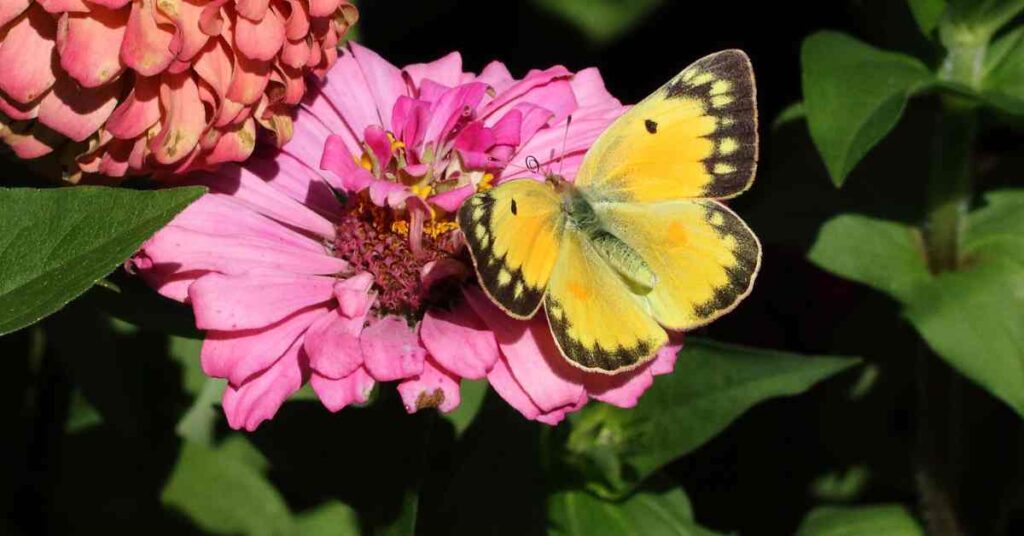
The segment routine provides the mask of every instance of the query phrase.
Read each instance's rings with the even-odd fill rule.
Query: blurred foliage
[[[664,0],[531,0],[544,9],[558,15],[577,27],[591,40],[597,43],[605,43],[620,37],[640,24],[643,18],[649,16],[663,4]]]

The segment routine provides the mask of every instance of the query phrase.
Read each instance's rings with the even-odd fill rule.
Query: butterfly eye
[[[513,199],[511,202],[511,211],[513,215],[517,215],[517,205],[515,200]]]

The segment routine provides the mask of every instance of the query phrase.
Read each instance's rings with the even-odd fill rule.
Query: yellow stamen
[[[373,167],[373,163],[372,159],[369,154],[364,152],[360,157],[356,158],[356,162],[362,167],[368,171],[372,171]]]
[[[482,177],[480,181],[477,186],[477,191],[479,192],[487,190],[493,187],[491,183],[495,176],[491,173],[487,172]]]
[[[428,198],[432,193],[432,187],[428,184],[417,184],[412,186],[411,186],[410,190],[416,195],[424,199]]]

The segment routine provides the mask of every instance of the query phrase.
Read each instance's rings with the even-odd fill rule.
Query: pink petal
[[[403,318],[390,315],[376,321],[362,331],[360,342],[367,370],[377,381],[391,381],[416,376],[422,372],[426,351],[421,345],[416,334]]]
[[[488,382],[505,401],[528,419],[534,420],[541,414],[541,410],[531,399],[512,375],[504,359],[498,359],[487,375]]]
[[[506,88],[482,109],[481,118],[497,113],[502,113],[521,101],[526,101],[536,103],[547,108],[561,117],[573,110],[553,109],[551,104],[540,97],[555,97],[559,103],[569,100],[573,103],[572,109],[576,107],[571,87],[567,81],[573,74],[560,65],[543,71],[533,70],[522,80]],[[549,85],[555,85],[557,90],[553,92],[540,90]],[[555,84],[558,80],[562,84]]]
[[[363,73],[363,68],[350,49],[338,58],[337,65],[329,72],[325,83],[321,89],[321,94],[332,106],[336,114],[340,114],[346,125],[353,133],[361,136],[368,126],[374,124],[383,126],[389,124],[382,121],[378,106],[386,106],[389,115],[394,101],[385,103],[377,101],[369,83]],[[384,60],[373,54],[366,54],[365,60],[369,65],[378,61],[387,64]],[[380,66],[380,70],[386,70],[387,66]],[[373,70],[372,64],[366,69]]]
[[[304,374],[299,358],[303,341],[297,339],[287,351],[272,367],[238,387],[228,386],[224,392],[222,403],[229,424],[232,428],[253,431],[265,420],[272,418],[286,399],[301,388]]]
[[[237,276],[210,274],[196,281],[189,291],[196,319],[196,326],[201,329],[222,330],[241,330],[263,328],[305,308],[325,304],[333,298],[334,278],[318,276],[280,275],[259,275],[253,274]]]
[[[204,341],[201,354],[201,362],[204,373],[211,377],[227,378],[231,384],[236,386],[243,385],[248,379],[272,366],[303,334],[320,317],[330,313],[326,308],[303,311],[265,329],[234,332],[210,331]]]
[[[37,4],[49,13],[59,16],[64,13],[87,13],[91,8],[84,0],[37,0]]]
[[[269,81],[270,63],[245,57],[235,53],[234,69],[230,85],[226,97],[234,101],[246,105],[255,104],[263,95]]]
[[[310,19],[309,8],[307,2],[303,0],[288,0],[289,14],[285,22],[285,35],[287,40],[292,41],[304,41],[310,29]],[[302,65],[297,65],[294,67],[299,67]]]
[[[445,92],[435,104],[432,110],[432,114],[425,131],[425,140],[430,141],[445,139],[458,122],[465,119],[478,105],[486,92],[487,86],[480,83],[466,84]]]
[[[244,122],[234,126],[229,126],[224,129],[211,129],[207,135],[216,137],[216,142],[213,147],[204,153],[204,161],[206,166],[232,162],[240,162],[246,160],[252,153],[255,147],[256,133],[256,127],[255,122],[251,117]]]
[[[160,81],[159,77],[149,77],[135,76],[135,85],[128,97],[113,111],[105,126],[106,130],[115,137],[125,140],[136,138],[144,133],[160,119],[159,86]]]
[[[6,114],[10,119],[19,121],[31,119],[35,119],[38,115],[39,102],[33,102],[28,104],[24,104],[9,98],[0,91],[0,113]]]
[[[391,143],[385,130],[381,127],[377,125],[371,125],[364,131],[364,141],[373,153],[377,160],[381,168],[385,168],[390,162],[392,156]]]
[[[437,283],[443,281],[450,280],[463,281],[470,273],[470,268],[461,262],[452,258],[442,258],[435,261],[429,261],[423,265],[420,271],[421,282],[424,288],[429,290]]]
[[[374,295],[370,292],[374,279],[371,273],[362,272],[336,283],[334,287],[334,294],[338,301],[340,313],[347,318],[356,319],[365,318],[374,300]]]
[[[648,365],[634,370],[614,375],[608,375],[596,373],[584,373],[583,382],[590,397],[615,406],[626,408],[634,407],[643,393],[653,384],[653,376]]]
[[[417,147],[422,141],[426,126],[430,116],[430,103],[403,96],[397,99],[393,108],[392,121],[392,130],[397,137],[406,144],[407,148]]]
[[[237,13],[243,17],[253,21],[257,21],[266,17],[269,6],[269,0],[236,0],[235,7]]]
[[[500,349],[507,361],[509,367],[518,382],[538,407],[547,412],[576,404],[584,393],[582,371],[570,365],[559,351],[552,337],[544,315],[538,315],[527,321],[518,321],[511,319],[494,306],[477,288],[467,289],[464,293],[468,302],[494,333]]]
[[[162,77],[162,84],[160,90],[160,102],[165,114],[161,130],[149,143],[149,147],[157,161],[164,164],[170,164],[182,159],[195,148],[206,126],[205,108],[199,96],[198,87],[189,72],[176,74],[165,73]]]
[[[462,187],[439,194],[430,197],[429,202],[446,212],[454,212],[459,209],[463,202],[476,192],[476,188],[471,184],[467,184]]]
[[[406,94],[406,88],[400,70],[371,50],[352,41],[350,48],[352,54],[357,62],[365,80],[368,89],[376,105],[377,121],[379,125],[390,125],[392,121],[391,114],[394,103],[399,97]],[[311,13],[313,8],[311,3]]]
[[[462,58],[458,52],[453,52],[433,62],[409,65],[402,70],[410,79],[414,88],[420,87],[426,78],[438,84],[449,87],[461,86],[462,66]]]
[[[175,58],[176,54],[171,48],[171,43],[175,33],[166,28],[157,25],[153,5],[153,0],[138,0],[132,3],[132,8],[123,41],[121,45],[120,56],[123,63],[143,76],[153,76],[165,70]]]
[[[203,176],[202,183],[215,191],[228,193],[244,206],[280,222],[325,238],[334,238],[335,230],[333,224],[307,206],[281,193],[249,169],[239,166],[231,166],[220,169],[215,173]]]
[[[363,365],[363,356],[359,336],[365,321],[365,315],[355,318],[344,317],[336,311],[322,317],[310,327],[306,334],[304,348],[310,360],[310,367],[320,375],[332,379],[340,379],[352,374],[355,370]]]
[[[655,375],[672,374],[678,355],[682,348],[684,343],[684,334],[680,332],[676,332],[668,331],[669,342],[659,350],[650,367],[651,372]]]
[[[200,20],[206,5],[205,0],[162,0],[157,3],[157,7],[174,25],[176,30],[169,49],[177,51],[176,60],[188,64],[204,47],[210,37],[200,30]]]
[[[622,107],[621,102],[608,92],[598,69],[593,67],[581,70],[574,75],[570,82],[571,87],[579,107],[579,112],[574,112],[574,115],[581,115],[597,110]]]
[[[228,2],[228,0],[211,0],[203,9],[200,16],[199,25],[201,31],[205,34],[211,37],[221,36],[224,22],[222,10],[222,6]]]
[[[129,12],[125,10],[109,10],[97,6],[86,14],[72,14],[61,20],[62,31],[58,35],[57,41],[62,68],[83,86],[89,88],[100,86],[119,76],[125,68],[119,57],[119,48],[124,35]]]
[[[111,114],[117,105],[117,98],[120,93],[120,82],[90,89],[80,88],[70,77],[60,77],[50,92],[40,102],[38,118],[40,122],[76,141],[83,141],[97,131]]]
[[[160,231],[146,243],[146,251],[155,264],[175,263],[187,270],[207,270],[230,274],[241,274],[253,270],[271,270],[285,273],[306,274],[336,274],[348,268],[346,261],[321,253],[314,253],[279,244],[274,241],[252,237],[226,237],[214,232],[202,232],[186,229],[172,224]]]
[[[249,59],[268,61],[274,58],[284,43],[285,37],[285,28],[281,19],[273,13],[268,13],[265,17],[251,20],[243,16],[238,18],[234,28],[234,41],[238,50]]]
[[[516,82],[514,78],[503,63],[496,61],[491,61],[483,70],[476,80],[487,84],[493,88],[497,93],[501,93]]]
[[[443,367],[459,376],[470,379],[479,379],[485,377],[499,357],[498,346],[494,335],[483,321],[465,304],[460,304],[449,311],[434,307],[426,312],[420,326],[420,336],[424,345],[434,359]]]
[[[309,12],[312,17],[328,17],[334,14],[334,13],[341,4],[341,0],[309,0]]]
[[[55,46],[56,24],[52,17],[34,4],[16,20],[0,41],[0,88],[10,97],[17,101],[26,104],[36,100],[55,83],[55,75],[52,69],[53,50]]]
[[[311,53],[311,45],[303,39],[293,41],[286,41],[282,49],[281,56],[281,61],[286,65],[296,68],[301,68],[305,66],[309,60]]]
[[[222,236],[237,238],[251,237],[258,240],[264,240],[272,242],[279,246],[314,253],[323,253],[323,246],[319,241],[250,209],[235,196],[216,193],[212,193],[197,200],[174,219],[174,227],[203,232],[214,228]]]
[[[340,180],[346,192],[358,192],[367,187],[376,180],[370,172],[355,163],[352,154],[341,137],[337,135],[332,135],[327,138],[320,163],[321,169],[333,172]]]
[[[5,127],[2,116],[0,118],[0,136],[6,144],[8,144],[17,156],[24,159],[31,159],[40,157],[50,153],[65,141],[61,135],[44,125],[37,123],[27,129],[23,128],[10,129]]]
[[[448,413],[457,408],[461,401],[460,397],[459,378],[449,372],[438,367],[429,357],[424,364],[422,373],[416,377],[402,382],[397,387],[408,413],[412,414],[421,409],[435,407],[444,413]]]
[[[9,22],[13,20],[30,6],[32,0],[7,0],[0,3],[0,27],[4,26]]]
[[[364,368],[360,367],[347,377],[337,380],[333,380],[314,373],[310,380],[310,384],[326,408],[332,412],[336,412],[351,404],[362,404],[368,401],[376,381],[368,374]]]
[[[121,8],[127,5],[131,0],[89,0],[89,4],[94,4],[112,9],[116,9]]]

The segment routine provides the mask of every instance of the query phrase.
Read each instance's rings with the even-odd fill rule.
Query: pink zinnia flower
[[[67,180],[78,181],[83,173],[97,173],[113,177],[157,171],[179,172],[247,158],[253,150],[258,125],[273,131],[281,144],[291,136],[291,110],[303,97],[307,73],[322,76],[336,59],[338,41],[357,17],[356,9],[345,0],[1,0],[0,5],[0,137],[21,158],[37,158],[60,148]]]
[[[478,189],[512,178],[535,175],[521,164],[530,156],[572,178],[587,147],[625,108],[606,91],[597,69],[587,69],[574,74],[562,67],[530,72],[518,81],[498,62],[489,64],[480,75],[464,72],[457,52],[431,63],[396,68],[368,49],[354,44],[346,48],[322,88],[299,108],[292,142],[282,149],[267,148],[243,166],[229,166],[193,179],[212,190],[146,243],[132,265],[164,295],[192,304],[198,327],[209,331],[200,357],[206,374],[229,380],[222,403],[232,427],[253,430],[308,380],[328,410],[366,401],[376,382],[395,382],[409,412],[434,406],[447,413],[460,404],[459,380],[485,378],[502,397],[526,417],[553,424],[593,399],[629,408],[651,384],[654,375],[671,372],[679,343],[666,347],[652,364],[613,377],[574,369],[559,353],[542,314],[531,321],[516,321],[500,311],[478,290],[453,214],[461,202]],[[567,118],[574,117],[565,142]]]

